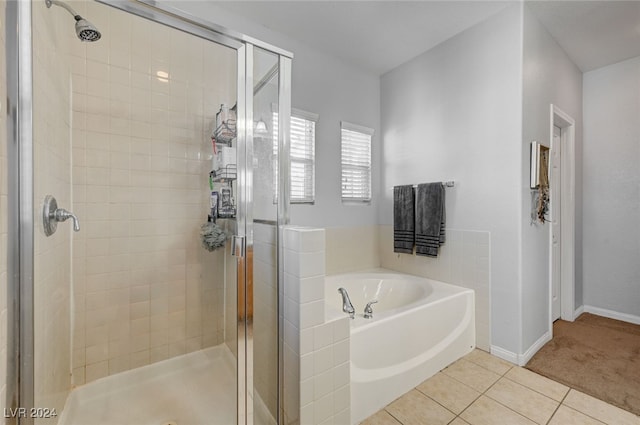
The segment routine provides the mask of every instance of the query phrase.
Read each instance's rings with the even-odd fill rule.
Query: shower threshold
[[[225,344],[216,346],[103,378],[74,389],[69,395],[59,421],[58,425],[161,425],[165,424],[186,425],[227,425],[236,423],[236,383],[235,360]]]

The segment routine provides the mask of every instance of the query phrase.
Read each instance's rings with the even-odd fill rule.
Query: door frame
[[[560,281],[561,312],[560,319],[573,322],[575,318],[575,120],[556,105],[550,104],[549,140],[553,140],[554,125],[561,128],[561,146],[560,169],[561,184],[560,205],[561,212],[560,219],[561,224],[560,237],[560,258],[553,258],[552,228],[549,229],[549,283],[548,288],[549,294],[549,334],[553,336],[553,318],[552,305],[553,299],[552,282],[552,267],[554,261],[560,261],[561,275]]]
[[[553,295],[554,291],[556,261],[561,267],[561,252],[555,258],[556,252],[554,245],[554,221],[559,221],[560,231],[557,236],[559,246],[562,247],[561,239],[562,221],[562,217],[555,211],[560,211],[561,216],[562,176],[562,166],[561,161],[563,156],[562,147],[562,134],[563,130],[554,123],[552,137],[550,140],[549,170],[550,198],[550,213],[551,217],[549,231],[550,244],[549,257],[549,277],[551,285],[551,320],[554,321],[561,317],[561,304],[562,300],[561,289],[561,283],[562,279],[561,272],[557,279],[558,291],[558,314],[556,315]],[[554,188],[555,181],[553,173],[554,168],[551,163],[553,156],[557,156],[556,163],[560,183],[558,191],[560,195],[553,193],[558,189]],[[558,130],[558,140],[556,143],[556,127]]]
[[[7,100],[8,225],[7,298],[7,345],[6,394],[5,407],[10,408],[24,408],[27,413],[34,407],[34,257],[34,235],[35,223],[33,128],[32,2],[27,0],[7,1],[5,21]],[[251,173],[253,149],[253,127],[251,118],[253,109],[253,45],[278,55],[281,67],[280,112],[279,122],[282,129],[288,129],[291,93],[291,63],[293,54],[285,50],[152,0],[125,1],[110,0],[95,1],[234,49],[238,55],[238,141],[239,159],[246,159],[244,172]],[[252,324],[245,313],[254,307],[246,304],[238,307],[242,315],[238,323],[238,420],[249,425],[253,423],[248,389],[253,387],[252,361],[253,357]],[[247,210],[238,211],[237,234],[244,237],[248,250],[252,249],[253,221],[247,219]],[[282,190],[286,183],[279,179],[281,206],[278,210],[278,223],[288,223],[289,190]],[[247,186],[245,191],[239,190],[239,204],[251,209],[251,187]],[[32,425],[35,420],[28,415],[21,417],[7,418],[7,424]],[[245,300],[253,300],[253,286],[246,283],[238,281],[238,291],[246,293]],[[289,134],[281,131],[279,147],[289,147]],[[252,267],[252,263],[241,257],[237,264],[248,274],[246,268]],[[284,276],[278,272],[278,285],[282,289]],[[282,422],[280,405],[275,417],[277,421]],[[283,356],[280,340],[278,357]],[[284,403],[281,396],[278,404]],[[249,174],[247,184],[252,180]]]

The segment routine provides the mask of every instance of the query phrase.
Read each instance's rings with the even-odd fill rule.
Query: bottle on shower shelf
[[[219,112],[216,115],[216,128],[220,128],[222,125],[227,123],[228,122],[229,114],[229,107],[225,104],[221,104]]]

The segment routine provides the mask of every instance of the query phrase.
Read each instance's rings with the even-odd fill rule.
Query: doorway
[[[575,120],[569,115],[553,104],[550,107],[550,121],[549,138],[551,142],[550,168],[551,198],[551,225],[549,231],[550,250],[549,259],[549,332],[552,336],[552,323],[559,318],[572,322],[575,318],[575,186]]]
[[[561,295],[560,291],[561,281],[561,206],[560,202],[562,189],[561,180],[561,166],[562,150],[561,135],[562,129],[554,124],[553,127],[553,136],[551,140],[550,170],[551,174],[550,183],[550,200],[551,224],[550,228],[551,236],[551,265],[550,269],[551,277],[552,317],[552,321],[559,319],[561,315]]]

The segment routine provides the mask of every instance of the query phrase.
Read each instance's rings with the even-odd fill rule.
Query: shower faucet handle
[[[75,214],[64,209],[58,207],[56,199],[52,195],[47,195],[44,202],[43,211],[43,222],[44,232],[46,236],[51,236],[57,229],[57,223],[65,221],[71,218],[73,221],[73,230],[77,233],[80,229],[79,220]]]
[[[75,232],[79,232],[80,228],[78,219],[75,214],[72,213],[64,209],[60,208],[55,211],[55,219],[57,222],[61,222],[65,221],[70,218],[73,220],[73,229]]]

